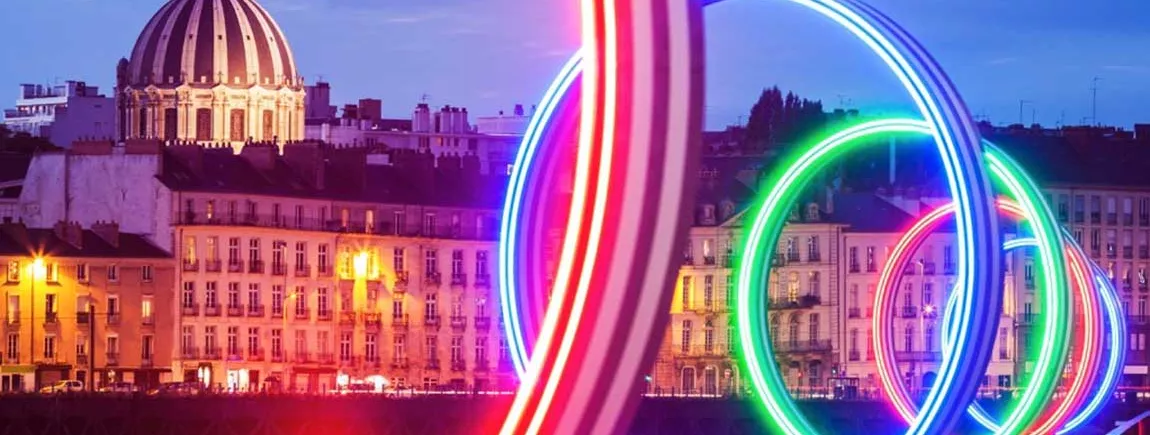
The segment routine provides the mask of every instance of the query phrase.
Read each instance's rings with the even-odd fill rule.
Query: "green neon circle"
[[[930,128],[925,122],[902,119],[895,119],[865,123],[843,131],[820,142],[803,153],[788,166],[783,175],[773,179],[777,184],[760,206],[742,250],[743,254],[737,270],[736,317],[740,348],[744,357],[743,364],[757,393],[760,406],[774,417],[781,417],[787,421],[772,420],[781,431],[792,433],[812,434],[817,432],[799,411],[790,397],[773,356],[764,309],[763,284],[770,271],[769,262],[760,260],[772,257],[788,213],[784,204],[791,204],[805,184],[823,167],[848,149],[851,143],[875,134],[930,133]],[[1071,307],[1067,300],[1071,297],[1065,274],[1056,274],[1044,283],[1049,294],[1062,296],[1044,298],[1047,314],[1043,319],[1044,337],[1051,337],[1052,345],[1040,347],[1035,373],[1032,378],[1037,378],[1037,386],[1028,390],[1002,427],[1002,433],[1020,433],[1042,414],[1042,409],[1053,395],[1065,363],[1068,341],[1054,338],[1067,337]],[[1040,242],[1041,261],[1045,270],[1060,270],[1053,266],[1064,261],[1053,215],[1032,180],[1024,173],[1008,170],[1019,166],[997,148],[986,147],[985,153],[991,167],[1007,190],[1017,195],[1016,201],[1029,213],[1037,218],[1031,226]]]

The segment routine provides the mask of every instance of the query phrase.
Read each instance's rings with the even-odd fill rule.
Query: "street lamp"
[[[35,324],[34,320],[35,308],[35,291],[36,281],[43,278],[46,273],[46,267],[44,259],[40,257],[36,257],[30,267],[32,278],[30,285],[30,311],[29,315],[30,337],[30,344],[29,363],[34,364],[35,332]]]

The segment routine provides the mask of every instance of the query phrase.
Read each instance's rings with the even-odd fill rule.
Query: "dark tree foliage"
[[[752,108],[746,127],[747,131],[743,146],[745,153],[763,153],[768,150],[806,140],[826,125],[828,118],[820,101],[801,98],[790,91],[785,94],[776,86],[762,91],[758,100]]]
[[[53,151],[61,149],[44,138],[32,136],[26,133],[20,132],[13,132],[7,126],[0,124],[0,153],[17,154],[32,154],[38,152]]]

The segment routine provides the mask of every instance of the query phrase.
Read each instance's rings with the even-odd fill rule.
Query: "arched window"
[[[685,367],[682,369],[682,373],[681,384],[682,392],[686,394],[693,394],[695,391],[695,377],[696,375],[694,367]]]
[[[798,314],[793,314],[790,319],[789,332],[789,341],[791,344],[792,348],[796,347],[799,340],[800,319]]]
[[[230,140],[234,142],[239,142],[244,141],[246,136],[245,129],[245,111],[242,109],[233,109],[230,114]]]
[[[712,366],[704,368],[704,380],[703,393],[707,395],[717,395],[718,391],[718,380],[717,369]]]
[[[269,110],[264,110],[262,118],[263,132],[263,140],[268,141],[272,140],[276,135],[274,125],[274,116],[273,111]]]

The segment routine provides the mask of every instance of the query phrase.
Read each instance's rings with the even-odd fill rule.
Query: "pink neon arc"
[[[1084,331],[1077,336],[1082,343],[1078,358],[1081,371],[1074,378],[1065,398],[1029,433],[1050,433],[1070,419],[1070,414],[1084,402],[1088,393],[1087,388],[1097,376],[1100,368],[1100,353],[1099,344],[1103,338],[1100,324],[1101,306],[1092,280],[1086,277],[1088,261],[1078,249],[1067,246],[1066,251],[1073,280],[1078,291],[1078,298],[1086,308],[1083,314]],[[954,212],[954,204],[947,204],[926,214],[907,231],[893,250],[880,276],[875,298],[875,314],[871,326],[876,332],[885,327],[884,322],[892,317],[893,313],[887,311],[887,304],[880,302],[888,299],[897,275],[894,271],[900,270],[910,261],[910,257],[944,218]],[[905,421],[913,421],[917,412],[905,389],[898,382],[894,362],[890,357],[890,343],[886,342],[882,334],[876,333],[874,337],[876,349],[875,356],[881,384],[891,403]],[[1000,199],[997,204],[1000,211],[1017,220],[1024,219],[1025,211],[1014,202]]]

